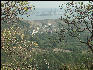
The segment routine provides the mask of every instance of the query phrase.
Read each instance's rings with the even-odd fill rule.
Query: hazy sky
[[[67,1],[30,1],[31,4],[35,5],[36,8],[59,8],[59,4],[60,6],[63,2],[64,5],[65,2],[69,2]],[[83,2],[85,3],[89,2],[87,1]]]
[[[58,1],[31,1],[30,0],[31,4],[35,5],[36,8],[58,8],[59,6],[62,2]]]

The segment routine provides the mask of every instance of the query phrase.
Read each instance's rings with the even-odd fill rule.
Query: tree
[[[1,1],[1,28],[2,26],[1,31],[1,49],[2,59],[1,57],[2,63],[1,63],[3,67],[3,64],[6,65],[5,67],[15,68],[14,69],[17,67],[20,68],[26,68],[26,70],[27,70],[28,66],[31,65],[31,52],[30,48],[32,47],[31,42],[33,41],[29,41],[30,34],[28,33],[28,29],[30,29],[29,26],[30,26],[29,24],[24,22],[25,21],[18,20],[18,16],[21,15],[25,15],[26,13],[28,17],[28,11],[32,11],[32,8],[35,6],[28,6],[30,5],[28,1]],[[11,23],[9,24],[6,23]],[[25,34],[26,32],[26,36]]]
[[[64,15],[61,16],[61,18],[67,25],[67,29],[65,26],[64,29],[66,34],[66,29],[68,34],[68,35],[72,37],[77,38],[79,42],[83,43],[89,47],[87,48],[90,48],[93,54],[93,2],[89,1],[88,3],[88,1],[84,2],[80,1],[81,2],[77,1],[73,1],[69,2],[66,2],[66,3],[59,6],[60,8],[60,9],[64,10]],[[59,33],[62,33],[62,29],[61,32]],[[85,36],[86,33],[87,36]]]
[[[16,24],[13,23],[13,25],[11,24],[3,24],[1,25],[6,27],[2,27],[5,29],[2,29],[1,36],[1,44],[2,42],[1,47],[1,54],[2,54],[1,58],[2,56],[1,60],[2,60],[1,64],[4,64],[10,66],[12,68],[16,68],[18,65],[20,68],[24,67],[24,68],[30,65],[26,65],[32,63],[30,62],[31,58],[31,49],[30,48],[32,47],[31,42],[33,41],[29,41],[28,37],[27,39],[28,36],[30,36],[30,34],[24,35],[24,33],[28,31],[27,30],[26,25],[29,23],[25,23],[25,24],[24,23],[20,22],[21,23]],[[23,25],[23,23],[25,26],[24,25],[24,30],[22,29]],[[23,37],[22,35],[23,35],[25,36]],[[24,38],[26,36],[27,36],[26,38]],[[18,25],[20,24],[20,26]],[[7,59],[4,59],[5,58]]]
[[[12,22],[10,21],[15,21],[18,17],[19,15],[23,15],[27,14],[27,17],[31,15],[28,15],[27,12],[32,10],[32,9],[36,7],[32,5],[31,4],[31,7],[28,1],[1,1],[1,21],[7,21],[7,23]]]

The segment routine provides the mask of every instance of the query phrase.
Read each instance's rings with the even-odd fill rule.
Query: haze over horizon
[[[61,1],[30,1],[32,5],[33,4],[36,8],[59,8],[59,6],[62,2]],[[64,2],[64,1],[63,2]]]
[[[67,2],[72,2],[70,1],[29,1],[30,3],[31,4],[35,6],[35,8],[59,8],[59,4],[60,6],[63,2],[63,4]],[[89,1],[85,1],[85,5],[87,2]],[[75,1],[78,2],[80,1]]]

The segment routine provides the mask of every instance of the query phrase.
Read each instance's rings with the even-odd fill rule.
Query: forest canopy
[[[92,70],[93,68],[93,24],[93,16],[92,18],[93,12],[93,2],[89,1],[86,2],[88,3],[81,1],[73,1],[65,2],[58,7],[60,10],[64,10],[64,12],[60,12],[64,15],[60,15],[62,17],[59,19],[49,19],[49,17],[53,16],[57,17],[56,14],[52,15],[54,14],[52,13],[56,11],[56,9],[53,9],[52,11],[46,8],[40,9],[40,13],[41,15],[38,15],[39,13],[37,8],[33,5],[32,5],[30,1],[1,1],[1,70]],[[30,17],[37,18],[39,16],[39,18],[43,17],[44,19],[48,14],[48,19],[41,20],[27,20],[22,18],[25,18],[24,15],[26,15],[26,17]],[[35,13],[34,12],[34,17],[31,13],[36,9],[36,11]],[[59,14],[58,9],[57,10],[58,16]],[[18,17],[21,16],[23,15],[23,17]],[[41,11],[42,9],[44,12]],[[47,1],[44,2],[47,3]],[[46,13],[48,12],[49,14]],[[37,14],[35,14],[36,13],[37,12]]]

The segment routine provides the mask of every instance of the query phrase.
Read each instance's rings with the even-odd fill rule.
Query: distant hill
[[[59,9],[55,8],[36,8],[33,12],[31,11],[27,12],[31,14],[29,14],[21,16],[23,15],[19,16],[21,15],[18,16],[27,20],[38,20],[51,19],[59,19],[60,17],[61,15],[62,17],[62,13],[63,11]],[[28,15],[31,15],[29,17],[25,17]]]

